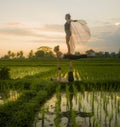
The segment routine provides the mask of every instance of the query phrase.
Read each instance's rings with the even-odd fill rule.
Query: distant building
[[[88,56],[95,57],[96,56],[96,52],[94,50],[90,49],[91,50],[87,50],[86,53]]]

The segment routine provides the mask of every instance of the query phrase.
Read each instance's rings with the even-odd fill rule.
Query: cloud
[[[118,51],[118,48],[120,48],[120,28],[119,26],[111,25],[102,25],[104,26],[99,26],[91,28],[92,37],[88,44],[87,45],[97,49],[103,50],[107,49],[105,50],[114,51]]]
[[[0,28],[0,34],[9,35],[23,36],[39,36],[30,30],[21,28],[9,28],[5,27],[7,28]]]
[[[65,37],[64,26],[59,24],[47,24],[43,26],[38,25],[40,24],[35,25],[31,25],[23,23],[16,22],[12,22],[1,25],[0,26],[0,38],[2,41],[2,35],[4,35],[5,40],[11,42],[11,40],[9,38],[8,40],[6,39],[10,36],[12,36],[12,41],[16,41],[16,44],[18,39],[19,42],[21,38],[23,43],[24,41],[24,40],[28,42],[32,42],[35,44],[43,44],[47,43],[48,45],[57,44],[64,45],[65,43]],[[107,50],[117,50],[120,46],[120,26],[118,25],[112,24],[105,22],[107,23],[103,23],[103,25],[91,27],[90,29],[91,31],[91,38],[88,42],[88,43],[83,44],[77,46],[81,47],[90,47],[94,49]],[[16,36],[17,39],[15,39]]]
[[[27,24],[26,25],[23,23],[15,22],[11,22],[9,23],[5,23],[4,25],[0,25],[1,26],[0,29],[0,34],[3,35],[7,35],[22,36],[29,36],[38,37],[49,38],[53,38],[62,37],[64,36],[63,31],[62,25],[56,24],[49,24],[48,26],[48,24],[41,27],[37,26],[35,28],[33,24],[33,27],[31,24],[31,26]]]
[[[49,39],[41,39],[37,40],[39,39],[31,40],[31,42],[38,43],[56,43],[60,44],[61,43],[65,43],[65,39],[64,38],[60,39],[62,38],[55,38],[57,39],[51,38],[47,38]]]
[[[107,51],[118,51],[118,49],[120,46],[120,29],[117,25],[116,27],[113,23],[107,22],[103,22],[100,26],[98,25],[99,26],[95,26],[91,28],[90,27],[91,33],[92,35],[90,41],[89,39],[88,43],[83,44],[83,42],[81,45],[77,45],[76,48],[76,50],[79,46],[79,49],[83,51],[83,50],[87,50],[87,48],[90,49],[88,48],[92,48],[99,51],[100,50],[105,51],[109,50]],[[65,40],[62,41],[65,42]],[[57,30],[56,28],[55,30]]]
[[[116,18],[115,18],[104,20],[105,19],[99,20],[97,20],[95,21],[96,20],[92,21],[92,26],[105,26],[109,25],[110,26],[115,25],[115,23],[120,23],[120,17]]]
[[[47,24],[44,26],[44,30],[55,32],[63,32],[64,30],[64,26],[63,25],[55,24]]]
[[[6,26],[13,27],[18,27],[25,26],[25,23],[17,22],[8,22],[3,24]]]

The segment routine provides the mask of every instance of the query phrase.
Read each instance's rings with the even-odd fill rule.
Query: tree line
[[[47,46],[42,46],[38,48],[37,51],[33,52],[35,51],[31,50],[30,51],[28,55],[28,56],[25,57],[24,52],[22,50],[15,53],[16,52],[8,51],[7,54],[0,58],[1,59],[5,60],[10,59],[37,59],[45,57],[48,58],[55,58],[55,55],[52,49],[53,48],[51,48]],[[109,58],[111,57],[116,58],[120,58],[120,48],[118,52],[119,53],[114,52],[110,52],[112,53],[105,51],[106,52],[100,51],[97,52],[92,49],[88,50],[84,53],[91,57],[96,57],[100,58],[98,57],[103,58],[101,57]],[[74,53],[76,54],[74,55],[78,55],[82,54],[78,51]]]
[[[24,52],[22,50],[15,53],[16,52],[8,51],[7,54],[0,58],[1,59],[36,59],[44,57],[55,57],[54,52],[53,54],[52,48],[51,48],[47,46],[42,46],[38,48],[36,52],[35,52],[32,50],[31,49],[28,55],[29,56],[25,56]]]

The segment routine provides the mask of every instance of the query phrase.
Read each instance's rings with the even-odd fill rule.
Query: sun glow
[[[116,22],[115,25],[118,26],[120,25],[120,22]]]

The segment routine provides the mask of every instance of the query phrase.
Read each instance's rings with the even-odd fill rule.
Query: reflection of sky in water
[[[83,118],[78,115],[76,117],[76,123],[80,126],[89,127],[91,123],[91,127],[93,127],[93,125],[96,127],[97,125],[101,127],[119,127],[120,125],[120,93],[114,92],[94,92],[94,95],[93,92],[84,92],[84,94],[82,94],[79,92],[76,97],[75,95],[72,100],[72,105],[73,103],[72,109],[76,110],[78,112],[92,112],[93,109],[95,115],[90,118],[89,117]],[[56,95],[55,95],[49,100],[48,100],[44,106],[46,109],[44,125],[46,125],[43,127],[47,127],[51,126],[55,127],[54,123],[55,115],[55,104],[57,100],[56,97]],[[61,98],[61,112],[65,112],[69,111],[67,104],[66,94],[64,93],[62,93]],[[60,126],[62,127],[66,127],[68,122],[68,121],[67,117],[62,117],[61,120]],[[39,120],[37,120],[36,127],[42,127],[42,120],[40,120],[41,116],[41,113],[39,113],[38,116]],[[94,96],[94,100],[93,98]]]

